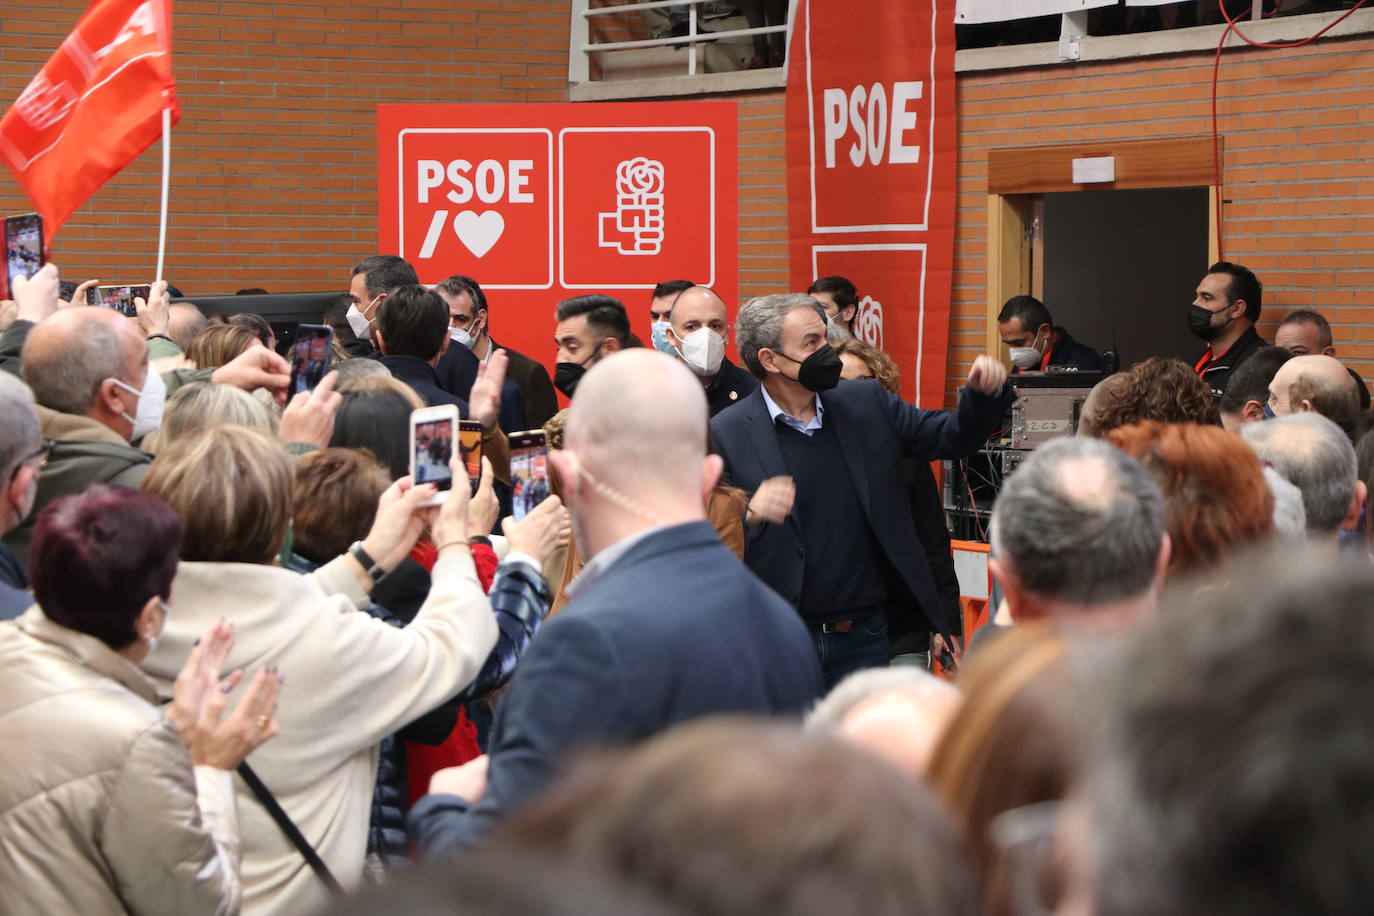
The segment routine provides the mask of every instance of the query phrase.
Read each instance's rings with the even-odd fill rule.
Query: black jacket
[[[428,406],[453,405],[458,407],[460,418],[466,419],[468,415],[468,402],[441,387],[435,368],[426,361],[414,356],[396,355],[380,357],[380,362],[391,372],[392,376],[410,386]]]
[[[1063,327],[1055,329],[1060,335],[1051,353],[1048,366],[1063,366],[1076,368],[1085,371],[1103,371],[1104,365],[1101,354],[1091,347],[1076,341]]]
[[[523,407],[521,425],[517,430],[505,430],[509,432],[539,429],[559,410],[556,391],[547,370],[541,363],[517,351],[504,347],[492,340],[492,348],[505,350],[509,360],[507,379],[519,387]]]
[[[443,856],[471,848],[498,818],[539,793],[576,752],[599,745],[641,741],[684,721],[727,712],[800,716],[824,690],[814,647],[796,614],[737,560],[707,521],[662,528],[637,542],[542,629],[499,704],[491,739],[488,787],[481,801],[473,807],[457,796],[431,795],[417,803],[410,816],[411,834],[424,857]],[[691,583],[691,588],[663,587],[672,582]]]
[[[852,380],[820,394],[824,424],[834,424],[846,464],[834,473],[849,473],[872,532],[899,576],[905,592],[888,623],[893,640],[910,631],[948,633],[949,625],[918,540],[904,475],[903,459],[964,458],[976,452],[1001,423],[1002,416],[1016,396],[1008,384],[991,398],[966,388],[955,411],[924,410],[899,400],[874,380]],[[711,420],[711,431],[731,483],[752,493],[766,479],[789,474],[761,390]],[[792,605],[799,605],[806,558],[803,533],[795,511],[784,523],[746,527],[745,563]],[[834,537],[862,537],[862,532],[834,532]]]
[[[1202,379],[1211,390],[1214,397],[1219,400],[1225,392],[1231,374],[1235,369],[1267,344],[1251,326],[1224,354],[1210,360],[1210,348],[1201,353],[1194,363]]]
[[[725,357],[717,374],[706,389],[709,416],[713,417],[725,409],[734,405],[758,389],[759,383],[755,377],[744,369],[733,364],[729,359]]]

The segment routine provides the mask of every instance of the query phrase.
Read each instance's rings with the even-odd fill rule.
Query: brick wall
[[[1323,39],[1305,48],[1288,50],[1228,49],[1222,61],[1218,110],[1224,142],[1224,256],[1254,269],[1266,286],[1260,333],[1271,339],[1275,323],[1292,307],[1315,307],[1330,317],[1339,355],[1367,377],[1374,377],[1374,107],[1374,73],[1366,66],[1374,35],[1344,39]],[[1210,134],[1212,52],[1043,69],[960,75],[958,86],[960,144],[959,187],[950,377],[962,372],[982,345],[986,324],[986,167],[989,148],[1050,143]],[[1181,320],[1192,290],[1174,293]]]
[[[172,137],[174,163],[167,277],[186,291],[214,295],[256,285],[272,290],[337,288],[357,258],[376,251],[375,106],[386,102],[566,101],[569,0],[339,0],[291,3],[173,0],[174,65],[183,115]],[[54,242],[52,254],[70,279],[96,275],[106,282],[136,281],[152,274],[155,264],[160,152],[155,146],[79,209]],[[77,21],[85,0],[35,0],[25,6],[25,21],[11,15],[0,38],[0,106],[8,106]],[[8,170],[0,170],[0,213],[31,209]]]

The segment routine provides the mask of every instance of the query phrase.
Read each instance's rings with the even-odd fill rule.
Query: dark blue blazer
[[[440,384],[434,368],[428,362],[417,357],[405,355],[381,356],[380,361],[391,372],[392,376],[410,386],[428,406],[453,405],[458,407],[460,418],[465,419],[469,416],[467,401],[444,389]]]
[[[431,795],[417,803],[410,816],[411,836],[425,857],[443,856],[473,846],[496,820],[546,787],[572,754],[589,747],[637,742],[691,718],[726,713],[799,715],[824,691],[815,650],[796,613],[735,558],[707,521],[658,530],[635,545],[543,628],[531,644],[498,706],[490,744],[488,787],[480,803],[471,808],[456,796]]]
[[[723,361],[712,388],[707,393],[709,415],[713,416],[738,403],[758,389],[759,384],[756,378],[746,370],[734,364],[727,358]]]
[[[947,623],[914,524],[904,478],[903,457],[926,460],[964,458],[975,453],[999,426],[1003,415],[1016,396],[1008,385],[992,398],[966,389],[955,411],[926,411],[898,399],[874,380],[850,380],[820,394],[824,422],[836,431],[845,466],[835,469],[836,476],[848,472],[873,532],[908,593],[895,609],[900,615],[889,622],[894,637],[910,630],[948,633]],[[713,418],[709,427],[731,483],[752,493],[764,480],[789,473],[761,390]],[[805,559],[804,536],[795,511],[785,523],[746,527],[745,563],[795,607],[800,601]],[[835,537],[856,537],[859,533],[835,532]]]

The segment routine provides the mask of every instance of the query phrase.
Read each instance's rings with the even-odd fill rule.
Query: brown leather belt
[[[822,633],[847,633],[852,630],[855,622],[853,619],[822,623],[820,629]]]

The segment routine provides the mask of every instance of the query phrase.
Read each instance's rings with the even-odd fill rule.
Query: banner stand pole
[[[157,263],[155,281],[164,280],[164,269],[167,233],[169,201],[171,108],[163,108],[162,113],[162,136],[163,142],[161,196],[161,211],[158,242]]]

